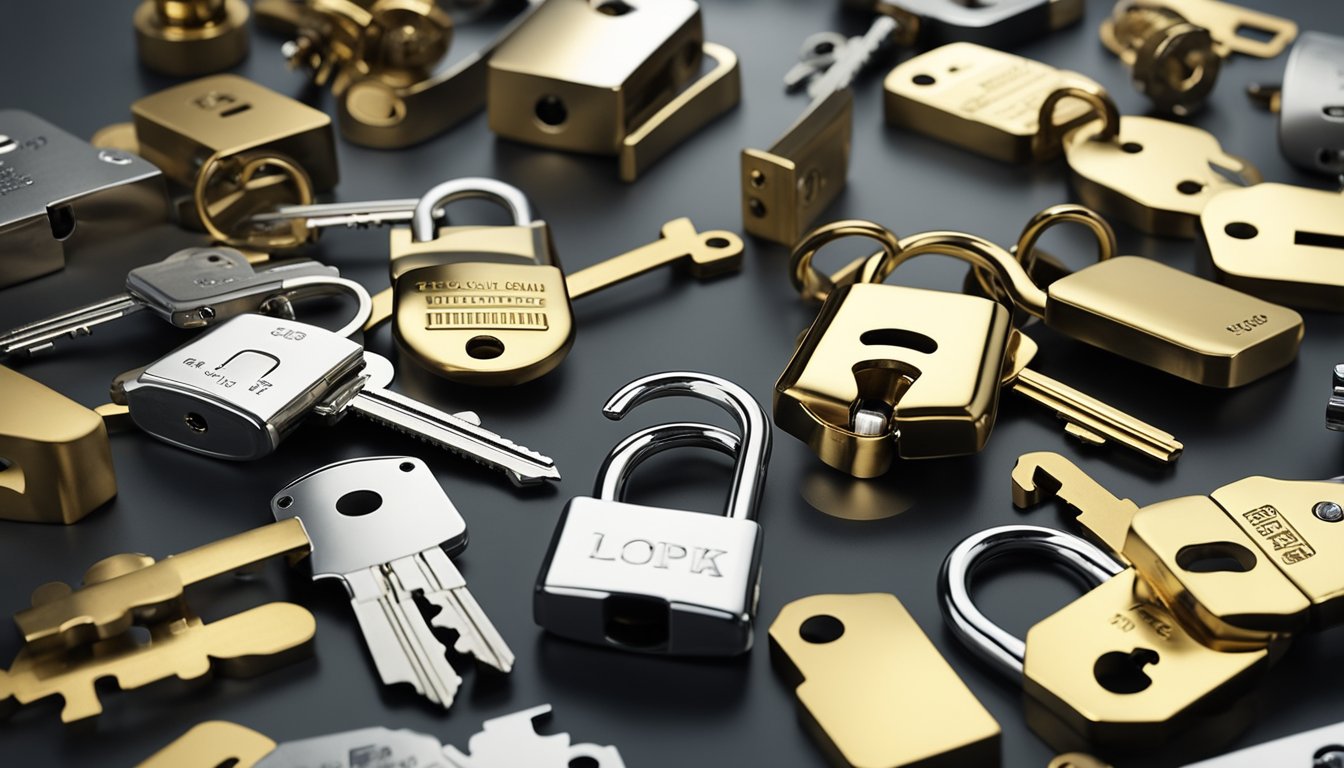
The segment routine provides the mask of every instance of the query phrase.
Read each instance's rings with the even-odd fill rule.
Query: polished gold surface
[[[1265,183],[1221,193],[1209,201],[1201,216],[1201,233],[1220,283],[1268,300],[1303,308],[1337,312],[1344,311],[1344,261],[1340,259],[1344,235],[1340,212],[1344,205],[1341,193],[1275,183]]]
[[[114,497],[117,489],[107,431],[99,415],[22,374],[0,365],[0,454],[0,520],[73,524]]]
[[[139,764],[138,768],[251,768],[277,747],[276,742],[251,729],[227,721],[207,721],[194,726],[180,737]]]
[[[1041,131],[1043,105],[1052,93],[1069,88],[1104,93],[1100,85],[1084,75],[972,43],[961,42],[945,45],[907,60],[892,69],[884,81],[886,123],[919,132],[1004,162],[1022,163],[1052,159],[1062,150],[1058,137],[1098,117],[1091,105],[1077,98],[1064,99],[1045,113],[1047,123],[1057,126],[1054,134]]]
[[[571,299],[577,299],[589,294],[621,283],[655,269],[684,264],[689,274],[698,279],[709,279],[741,270],[743,243],[738,234],[725,230],[697,231],[690,218],[683,217],[667,222],[662,226],[659,239],[566,276],[566,289]]]
[[[1273,58],[1282,53],[1296,38],[1298,30],[1297,24],[1291,20],[1218,0],[1142,0],[1147,3],[1174,11],[1198,26],[1208,29],[1215,40],[1219,54],[1223,56],[1236,53],[1262,58]]]
[[[166,176],[184,186],[194,186],[199,168],[215,155],[226,156],[256,149],[288,158],[304,169],[317,193],[331,189],[339,180],[330,118],[321,112],[246,79],[231,75],[218,75],[185,83],[140,99],[131,106],[140,154],[161,168]]]
[[[1058,453],[1041,451],[1025,454],[1019,457],[1011,474],[1013,505],[1019,509],[1027,509],[1057,498],[1075,516],[1083,534],[1119,561],[1126,562],[1124,550],[1132,519],[1139,509],[1132,500],[1117,498],[1069,460]]]
[[[247,55],[249,40],[249,10],[245,0],[142,0],[133,17],[137,47],[141,61],[148,67],[160,73],[176,77],[192,77],[220,71],[234,66]]]
[[[629,182],[661,155],[741,100],[737,58],[730,50],[704,41],[700,11],[694,0],[675,0],[598,5],[582,0],[552,0],[543,4],[495,50],[489,61],[488,112],[490,128],[501,137],[550,148],[620,157],[620,177]],[[707,74],[697,78],[705,53],[717,61]]]
[[[1050,761],[1047,768],[1113,768],[1110,764],[1090,755],[1079,752],[1069,752],[1057,756]]]
[[[299,219],[289,219],[280,224],[266,227],[244,226],[256,214],[273,210],[282,205],[309,205],[314,199],[312,183],[304,169],[287,158],[262,151],[247,151],[236,154],[214,154],[204,163],[197,176],[192,195],[198,221],[215,242],[238,247],[251,248],[267,253],[298,248],[311,242],[317,235]]]
[[[1117,219],[1150,234],[1174,237],[1194,237],[1200,211],[1219,193],[1242,186],[1227,179],[1215,166],[1240,177],[1247,185],[1261,181],[1259,171],[1246,160],[1225,153],[1214,136],[1199,128],[1159,119],[1128,115],[1121,119],[1117,139],[1109,141],[1099,138],[1102,126],[1083,126],[1064,138],[1064,149],[1073,184],[1081,202],[1111,219]]]
[[[788,246],[795,243],[844,188],[848,171],[852,137],[853,93],[846,88],[825,95],[815,100],[804,114],[768,150],[744,149],[741,155],[742,226],[748,234]]]
[[[785,605],[769,629],[771,657],[776,669],[796,690],[799,716],[832,765],[848,768],[978,768],[1000,765],[1000,728],[893,594],[865,594],[808,596]]]
[[[1130,69],[1136,89],[1147,96],[1158,110],[1186,117],[1201,109],[1216,83],[1223,62],[1210,31],[1188,21],[1177,12],[1139,0],[1121,0],[1100,27],[1100,36],[1104,45],[1121,59]]]
[[[1146,598],[1133,568],[1126,569],[1031,628],[1027,635],[1024,682],[1027,722],[1034,731],[1056,750],[1078,749],[1088,744],[1101,751],[1127,751],[1145,754],[1177,741],[1214,745],[1237,736],[1246,723],[1233,709],[1253,690],[1269,664],[1269,652],[1263,649],[1231,654],[1213,650],[1192,637],[1166,609]]]

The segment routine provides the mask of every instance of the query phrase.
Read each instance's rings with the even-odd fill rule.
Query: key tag
[[[699,5],[693,0],[633,0],[629,2],[558,0],[541,4],[489,58],[488,119],[491,130],[503,138],[552,149],[619,157],[620,179],[630,183],[669,150],[739,103],[741,84],[736,54],[726,47],[705,41]],[[705,54],[717,62],[709,72],[697,78]]]
[[[1200,128],[1160,119],[1129,115],[1120,117],[1112,102],[1099,124],[1087,124],[1062,137],[1064,153],[1075,192],[1083,204],[1110,218],[1117,219],[1146,233],[1169,237],[1194,237],[1203,207],[1219,193],[1262,182],[1260,172],[1245,159],[1224,153],[1216,138]]]
[[[774,420],[778,426],[806,443],[825,463],[855,477],[870,478],[885,474],[894,458],[929,458],[977,453],[987,443],[997,412],[1001,377],[1010,359],[1012,331],[1009,309],[996,300],[957,293],[881,284],[897,265],[922,253],[939,253],[982,265],[1012,257],[985,240],[961,233],[933,232],[902,241],[878,223],[840,220],[817,229],[795,247],[791,267],[795,288],[827,297],[774,387]],[[834,240],[855,236],[875,239],[883,248],[856,281],[831,289],[835,283],[811,267],[816,251]]]
[[[1340,213],[1344,208],[1344,195],[1338,192],[1274,183],[1265,183],[1218,194],[1201,213],[1201,237],[1220,282],[1256,296],[1300,308],[1336,312],[1344,311],[1344,265],[1339,264],[1340,248],[1344,246],[1344,229],[1340,225]]]
[[[90,566],[78,590],[56,581],[35,589],[31,606],[13,616],[25,643],[7,671],[0,671],[0,701],[25,705],[55,696],[63,698],[62,722],[69,723],[101,714],[102,705],[96,683],[114,680],[123,691],[175,677],[184,680],[198,680],[214,670],[236,676],[256,675],[309,655],[316,627],[313,615],[300,606],[281,602],[267,603],[205,624],[186,602],[184,590],[194,584],[254,567],[275,556],[298,557],[311,548],[301,523],[286,521],[253,529],[158,561],[141,554],[114,555]],[[132,626],[148,630],[148,642],[132,637]]]
[[[594,497],[575,497],[564,508],[536,583],[533,606],[534,621],[550,633],[576,640],[639,653],[688,656],[736,656],[751,649],[760,578],[762,530],[756,519],[772,442],[767,415],[745,389],[718,377],[692,372],[668,372],[637,379],[616,392],[602,409],[607,418],[621,419],[642,402],[669,395],[687,395],[712,402],[730,413],[741,429],[741,437],[701,422],[661,424],[630,435],[613,448],[598,473]],[[682,446],[708,447],[737,458],[726,516],[644,506],[621,500],[629,476],[648,456]]]
[[[28,377],[0,365],[0,392],[4,393],[5,408],[0,408],[0,519],[30,522],[73,524],[112,499],[118,493],[108,437],[102,417]]]
[[[938,578],[939,600],[947,626],[968,650],[1022,685],[1027,726],[1056,751],[1095,749],[1105,753],[1150,752],[1169,744],[1208,751],[1241,734],[1253,719],[1253,694],[1269,664],[1267,651],[1221,652],[1200,644],[1161,604],[1147,597],[1143,581],[1105,552],[1076,536],[1037,526],[1011,525],[984,530],[963,540],[947,555]],[[1031,627],[1024,642],[998,627],[977,608],[971,598],[972,583],[981,569],[991,563],[999,565],[1011,556],[1016,563],[1031,559],[1059,566],[1090,588],[1084,595]]]
[[[778,674],[796,691],[800,719],[834,765],[861,768],[876,766],[891,768],[938,765],[1000,766],[1000,727],[939,652],[897,598],[889,594],[825,594],[801,598],[785,605],[769,629],[771,657]]]

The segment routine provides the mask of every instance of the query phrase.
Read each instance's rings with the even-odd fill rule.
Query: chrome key
[[[251,216],[246,225],[262,231],[298,220],[311,231],[337,227],[364,229],[408,223],[418,202],[418,198],[279,206],[274,210]],[[442,206],[434,211],[435,220],[441,220],[444,212]]]
[[[448,556],[466,548],[467,526],[426,465],[416,458],[392,456],[351,460],[328,465],[291,482],[272,498],[272,512],[277,520],[298,517],[313,544],[311,557],[314,579],[336,578],[343,582],[383,684],[409,683],[426,699],[448,709],[462,680],[445,658],[446,650],[417,606],[416,597],[426,598],[454,616],[442,622],[437,615],[432,623],[459,631],[456,648],[505,673],[512,669],[513,654],[468,592],[464,581]]]
[[[808,95],[815,99],[844,88],[866,67],[874,55],[888,44],[895,36],[899,28],[898,22],[890,16],[879,13],[864,35],[846,39],[843,35],[832,32],[817,33],[806,39],[800,55],[800,62],[792,67],[784,77],[786,90],[792,91],[802,87],[806,82]]]
[[[211,325],[243,313],[268,309],[284,314],[289,310],[288,300],[300,295],[350,292],[350,283],[339,278],[338,270],[307,259],[255,268],[240,251],[225,247],[185,248],[156,263],[136,268],[127,275],[125,293],[14,329],[0,336],[0,358],[20,354],[30,354],[49,349],[62,337],[74,338],[90,335],[93,327],[148,309],[178,328],[197,328]]]

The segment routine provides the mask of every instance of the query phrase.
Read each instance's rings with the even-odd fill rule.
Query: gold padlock
[[[1344,233],[1339,214],[1344,197],[1338,192],[1274,183],[1265,183],[1221,193],[1212,199],[1201,214],[1201,235],[1220,283],[1263,298],[1296,307],[1335,312],[1344,311],[1344,266],[1340,260],[1340,248],[1344,248]]]
[[[107,431],[101,416],[33,380],[0,365],[0,387],[6,407],[0,409],[0,520],[73,524],[114,497],[117,489]]]
[[[1082,203],[1110,218],[1117,219],[1148,234],[1187,238],[1195,236],[1200,213],[1210,200],[1222,192],[1261,182],[1260,172],[1246,159],[1225,153],[1214,136],[1197,127],[1149,117],[1119,116],[1113,105],[1103,113],[1103,120],[1077,128],[1062,139],[1072,184]],[[1235,183],[1221,172],[1238,177],[1242,183]]]
[[[239,62],[247,55],[249,42],[249,10],[245,0],[142,0],[133,17],[137,47],[141,61],[151,69],[175,77],[197,76],[228,69]]]
[[[1139,508],[1129,500],[1118,500],[1061,455],[1035,452],[1020,457],[1013,473],[1014,501],[1020,508],[1037,504],[1054,494],[1077,512],[1079,523],[1094,536],[1125,557],[1184,627],[1209,647],[1232,651],[1262,649],[1294,633],[1344,623],[1344,577],[1339,576],[1338,559],[1344,555],[1344,487],[1335,482],[1289,481],[1253,476],[1219,488],[1207,496],[1182,497]]]
[[[1048,160],[1061,153],[1061,136],[1115,108],[1099,84],[1083,75],[973,43],[958,41],[921,54],[894,67],[884,80],[886,123],[928,135],[1003,162],[1021,163]],[[1059,92],[1075,98],[1050,97]]]
[[[879,284],[889,270],[831,292],[774,387],[774,418],[778,426],[802,440],[827,464],[862,479],[885,473],[896,455],[913,459],[977,453],[989,438],[997,410],[1001,375],[1009,358],[1010,311],[997,301],[954,293]],[[868,221],[838,221],[816,229],[795,247],[795,275],[807,273],[813,255],[824,245],[841,237],[857,236],[875,239],[892,265],[921,253],[943,253],[981,264],[990,263],[980,239],[951,233],[942,243],[930,237],[925,245],[905,249],[889,230]]]
[[[1120,0],[1100,28],[1100,37],[1103,44],[1129,67],[1135,87],[1152,101],[1159,110],[1186,117],[1201,109],[1216,83],[1222,60],[1209,30],[1190,22],[1175,10],[1141,0]]]
[[[800,718],[825,753],[830,764],[850,768],[934,768],[938,766],[976,766],[982,768],[1000,765],[1000,728],[893,594],[833,594],[808,596],[785,604],[769,630],[772,663],[796,690]]]
[[[498,136],[547,148],[619,157],[620,178],[630,182],[663,154],[740,101],[740,79],[736,55],[726,47],[704,41],[700,8],[694,0],[549,0],[530,15],[490,57],[487,106],[489,126]],[[716,60],[715,68],[697,79],[704,54]]]
[[[963,540],[948,554],[939,577],[940,602],[948,627],[969,649],[1023,683],[1027,725],[1056,751],[1094,748],[1108,754],[1152,750],[1166,746],[1207,751],[1239,734],[1250,721],[1250,696],[1270,664],[1272,652],[1265,648],[1235,653],[1218,651],[1201,644],[1168,610],[1151,597],[1133,568],[1125,568],[1104,551],[1070,534],[1036,526],[1010,525],[985,530]],[[1010,554],[1020,559],[1031,555],[1067,570],[1093,586],[1086,594],[1033,626],[1023,641],[1008,634],[979,611],[970,597],[971,584],[981,566]]]

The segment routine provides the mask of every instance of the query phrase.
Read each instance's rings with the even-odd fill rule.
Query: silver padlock
[[[1344,173],[1344,37],[1315,32],[1306,32],[1299,37],[1288,58],[1282,84],[1279,88],[1252,85],[1251,94],[1279,115],[1278,138],[1282,154],[1294,165],[1310,172],[1337,175]]]
[[[159,169],[137,156],[119,150],[98,148],[23,110],[0,110],[0,288],[63,269],[67,253],[81,244],[98,242],[108,237],[138,231],[168,219],[169,209],[165,182]]]
[[[759,594],[762,532],[756,518],[771,444],[768,416],[744,389],[724,379],[700,373],[672,372],[642,377],[619,390],[604,407],[604,415],[618,420],[641,402],[666,395],[686,394],[717,403],[735,417],[742,437],[702,423],[666,423],[632,434],[614,448],[599,471],[594,497],[576,497],[566,506],[539,575],[534,595],[534,620],[546,630],[568,638],[643,653],[695,656],[729,656],[744,653],[752,646],[754,617]],[[628,476],[645,459],[664,450],[691,445],[709,447],[738,458],[726,517],[632,504],[621,500]]]

